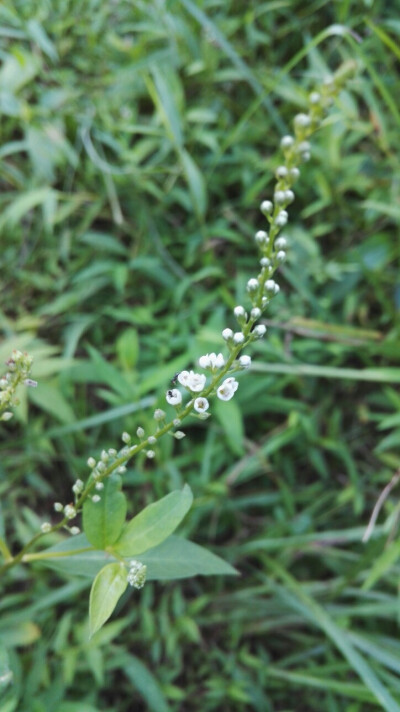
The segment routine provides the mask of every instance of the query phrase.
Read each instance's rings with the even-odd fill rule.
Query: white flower
[[[224,340],[228,341],[232,339],[233,337],[233,333],[232,329],[228,328],[225,328],[222,332],[222,336]]]
[[[204,355],[199,358],[199,363],[200,367],[205,369],[208,368],[215,369],[223,367],[225,364],[225,360],[222,353],[216,354],[214,352]]]
[[[250,293],[255,292],[258,290],[259,284],[257,279],[256,278],[252,278],[248,280],[247,285],[247,291]]]
[[[271,292],[274,293],[275,291],[275,281],[272,279],[265,281],[265,289],[267,292]]]
[[[239,359],[239,363],[242,368],[246,369],[250,368],[251,364],[251,357],[248,355],[241,355]]]
[[[258,244],[263,245],[267,245],[269,240],[268,234],[264,231],[263,230],[259,230],[255,235],[255,239]]]
[[[121,438],[122,440],[125,444],[129,444],[131,440],[131,437],[129,433],[125,431],[122,434]]]
[[[99,495],[96,494],[91,497],[91,498],[93,502],[93,503],[97,503],[100,502],[101,498]]]
[[[292,146],[294,143],[294,138],[290,135],[286,135],[282,137],[280,144],[283,149],[292,147]]]
[[[261,338],[265,335],[266,331],[266,329],[265,325],[261,324],[257,325],[256,325],[252,332],[256,337],[257,338]]]
[[[203,413],[207,411],[209,407],[209,403],[207,399],[202,397],[199,397],[195,399],[194,404],[194,410],[199,413]]]
[[[261,315],[261,310],[257,307],[253,307],[250,313],[252,319],[258,319]]]
[[[277,261],[279,262],[283,262],[286,258],[286,252],[283,250],[279,250],[276,256]]]
[[[155,456],[155,452],[152,450],[147,450],[146,453],[146,457],[150,459],[153,459]]]
[[[276,169],[275,175],[277,179],[281,179],[286,177],[288,173],[288,169],[283,164]]]
[[[137,436],[141,439],[142,438],[144,437],[145,432],[143,428],[144,427],[139,426],[136,431]]]
[[[232,398],[238,387],[238,383],[235,378],[231,377],[225,379],[223,383],[218,387],[217,392],[217,397],[224,401],[228,401]]]
[[[80,532],[80,528],[76,526],[74,526],[70,528],[70,531],[71,535],[75,536],[79,534]]]
[[[148,443],[152,445],[154,445],[157,441],[156,437],[152,436],[149,436],[148,439]]]
[[[43,523],[42,523],[40,528],[41,528],[42,533],[47,533],[51,531],[51,525],[49,522],[45,522]]]
[[[273,204],[272,202],[268,200],[265,200],[261,203],[260,208],[261,212],[262,212],[267,215],[271,213],[273,208]]]
[[[275,221],[276,225],[280,227],[284,227],[287,223],[288,219],[288,215],[287,211],[283,210],[281,210],[278,214]]]
[[[80,494],[83,490],[84,488],[84,484],[82,480],[79,479],[78,478],[72,487],[72,491],[76,494]]]
[[[182,401],[182,395],[178,389],[172,389],[167,391],[166,395],[166,399],[169,404],[173,406],[179,405]]]
[[[285,249],[287,246],[287,241],[285,237],[283,236],[279,236],[275,242],[275,246],[277,250]]]
[[[87,461],[87,465],[92,469],[97,465],[96,461],[93,457],[89,457]]]
[[[54,505],[54,510],[57,512],[59,512],[63,511],[63,504],[59,502],[55,502]]]
[[[237,319],[241,319],[246,318],[246,312],[243,306],[239,305],[234,308],[234,315]]]
[[[160,421],[164,419],[166,417],[166,413],[161,409],[156,409],[154,412],[154,416],[153,416],[156,421]]]
[[[76,510],[74,506],[70,504],[69,504],[64,507],[64,512],[65,516],[69,519],[73,519],[76,515],[77,514]]]
[[[141,589],[143,587],[146,580],[147,566],[138,561],[132,560],[130,563],[130,567],[127,576],[127,582],[133,587],[137,589]]]
[[[195,392],[199,392],[203,390],[205,386],[206,382],[206,376],[203,374],[198,374],[192,371],[182,371],[178,376],[179,383],[191,391]]]
[[[233,337],[233,340],[236,345],[242,344],[245,340],[245,337],[243,333],[241,332],[236,332]]]

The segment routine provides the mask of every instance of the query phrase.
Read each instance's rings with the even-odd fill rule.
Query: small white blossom
[[[49,522],[45,522],[43,523],[42,523],[40,528],[42,532],[43,533],[47,533],[51,531],[51,525]]]
[[[272,280],[267,280],[265,283],[265,289],[266,291],[274,293],[275,289],[275,281],[271,279]]]
[[[288,174],[288,170],[286,166],[282,165],[277,167],[275,174],[276,178],[279,179],[286,178]]]
[[[320,103],[321,99],[321,96],[319,92],[313,91],[315,92],[311,92],[309,96],[309,102],[313,105]]]
[[[167,395],[165,396],[166,400],[169,405],[180,405],[182,402],[182,393],[176,388],[171,388],[168,392],[167,390]]]
[[[127,469],[125,465],[122,465],[118,467],[116,471],[120,474],[124,474],[126,472],[126,468]]]
[[[233,337],[233,340],[236,345],[238,345],[244,343],[245,339],[245,337],[243,333],[241,332],[236,332]]]
[[[292,179],[294,181],[298,179],[300,175],[300,170],[296,167],[292,167],[289,172],[290,176]]]
[[[102,482],[97,482],[95,485],[95,489],[98,491],[100,491],[104,489],[104,483]]]
[[[111,457],[115,457],[117,454],[117,450],[113,448],[109,448],[108,451],[109,456]]]
[[[263,245],[267,245],[269,241],[269,238],[268,233],[262,230],[259,230],[255,235],[255,240],[258,244]]]
[[[179,440],[184,438],[185,437],[185,433],[182,431],[175,431],[177,432],[173,433],[174,437]]]
[[[96,466],[96,461],[93,457],[89,457],[87,461],[87,465],[92,469]]]
[[[203,397],[199,397],[195,399],[193,407],[196,412],[200,413],[204,413],[207,411],[209,407],[209,403],[207,399]]]
[[[286,258],[286,252],[282,250],[279,250],[276,256],[277,261],[279,262],[283,262]]]
[[[287,202],[286,195],[286,191],[279,190],[274,192],[274,200],[276,204],[281,205]]]
[[[97,465],[97,470],[99,473],[103,473],[106,469],[106,466],[104,462],[100,461]]]
[[[93,503],[97,503],[101,501],[101,497],[98,495],[96,494],[91,497]]]
[[[233,333],[232,329],[228,328],[225,328],[222,332],[222,336],[224,340],[229,341],[233,338]]]
[[[62,512],[64,507],[63,508],[63,504],[59,502],[55,502],[54,505],[54,510],[57,512]]]
[[[157,438],[153,436],[149,436],[148,439],[148,443],[152,445],[156,443],[157,442]]]
[[[248,280],[247,285],[247,290],[249,293],[253,293],[257,291],[259,287],[259,284],[257,279],[256,278],[252,278]]]
[[[191,391],[195,392],[199,392],[203,390],[205,386],[206,382],[206,376],[203,374],[198,374],[192,371],[184,371],[179,374],[178,379],[181,384]]]
[[[278,214],[276,218],[275,222],[278,227],[283,227],[287,224],[288,218],[288,214],[285,210],[281,210]]]
[[[294,124],[296,128],[306,128],[310,125],[311,121],[309,115],[304,113],[300,113],[294,116]]]
[[[234,315],[237,319],[242,319],[247,317],[246,312],[243,306],[241,305],[237,305],[234,309],[233,311]]]
[[[224,401],[229,401],[234,395],[239,385],[235,378],[231,377],[225,379],[223,383],[219,386],[217,390],[217,394],[218,398]]]
[[[272,211],[273,207],[273,203],[272,202],[268,200],[264,200],[261,204],[260,207],[261,213],[262,211],[265,215],[269,215]]]
[[[130,567],[127,576],[127,580],[129,584],[133,587],[137,589],[141,589],[144,585],[146,580],[147,566],[135,560],[130,561]]]
[[[214,369],[221,368],[225,365],[225,360],[222,353],[216,354],[214,352],[204,355],[199,358],[199,363],[200,367],[205,369],[208,368]]]
[[[71,527],[69,531],[70,531],[71,535],[75,536],[79,534],[80,532],[80,528],[76,526],[72,526],[74,527]]]
[[[166,413],[161,409],[156,409],[154,412],[154,418],[156,421],[160,421],[164,419],[166,417]]]
[[[242,368],[246,369],[250,368],[251,364],[251,357],[248,355],[242,354],[239,359],[239,363]]]
[[[285,249],[287,245],[287,241],[285,237],[283,236],[279,236],[275,242],[275,247],[279,250]]]
[[[73,519],[76,515],[77,514],[76,510],[74,506],[70,504],[69,504],[64,507],[64,512],[65,516],[69,519]]]
[[[104,450],[103,450],[101,454],[101,460],[105,463],[107,463],[109,461],[109,457],[110,457],[108,452]]]
[[[173,425],[176,427],[180,425],[181,423],[181,419],[177,418],[176,417],[173,421]]]
[[[129,433],[125,431],[122,434],[121,438],[122,440],[125,444],[129,444],[131,440],[131,437]]]
[[[155,456],[155,452],[152,450],[147,450],[146,453],[146,457],[150,459],[153,459]]]
[[[294,143],[294,138],[290,135],[286,135],[282,137],[280,144],[283,149],[291,148]]]
[[[265,334],[266,333],[266,329],[265,325],[261,324],[255,326],[252,333],[258,338],[262,338]]]
[[[0,420],[4,421],[8,421],[13,418],[13,413],[9,411],[6,411],[1,415]]]
[[[137,437],[140,439],[144,437],[145,433],[145,432],[143,428],[139,426],[136,431]]]
[[[257,307],[253,307],[250,313],[252,319],[258,319],[261,315],[261,310]]]
[[[84,488],[84,484],[82,480],[79,479],[78,478],[72,487],[72,491],[76,494],[80,494],[83,490]]]

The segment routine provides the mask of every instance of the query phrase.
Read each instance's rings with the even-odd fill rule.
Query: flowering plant
[[[215,397],[223,401],[232,400],[239,386],[236,376],[251,367],[251,357],[242,351],[266,334],[266,326],[259,321],[271,301],[279,293],[279,286],[273,277],[286,258],[287,240],[281,233],[288,220],[287,209],[294,199],[294,186],[300,175],[299,166],[310,158],[309,136],[320,126],[323,116],[349,76],[354,72],[354,63],[345,64],[317,90],[309,95],[308,112],[296,114],[294,121],[294,133],[281,139],[283,159],[276,171],[276,183],[272,200],[263,200],[260,208],[268,223],[267,230],[256,231],[255,241],[260,253],[258,274],[247,281],[249,308],[238,304],[232,312],[237,326],[224,328],[221,335],[226,345],[226,353],[210,353],[200,356],[197,363],[202,372],[183,370],[174,377],[172,387],[166,391],[166,404],[175,411],[171,417],[159,407],[154,413],[154,430],[148,433],[140,426],[134,436],[126,432],[122,433],[122,448],[103,450],[98,458],[90,456],[87,462],[90,473],[86,481],[77,478],[72,488],[73,501],[68,503],[54,502],[55,515],[60,517],[56,523],[44,520],[40,530],[18,553],[12,554],[5,540],[0,538],[0,551],[4,560],[0,570],[1,576],[15,565],[38,561],[59,570],[88,576],[93,579],[90,596],[90,629],[92,635],[107,621],[128,585],[138,589],[142,588],[146,579],[169,579],[195,575],[236,574],[235,569],[215,555],[196,545],[172,535],[192,505],[193,495],[188,485],[151,504],[130,520],[126,520],[127,502],[122,486],[127,463],[142,451],[150,460],[156,457],[157,442],[167,433],[179,440],[185,436],[180,426],[191,415],[205,420],[210,414],[210,402]],[[8,372],[0,381],[0,413],[3,420],[11,419],[16,389],[23,383],[29,387],[37,384],[28,377],[32,361],[27,354],[15,351],[8,363]],[[33,551],[40,540],[48,534],[60,530],[67,531],[71,535],[48,549]],[[78,515],[82,516],[82,532],[75,522]]]

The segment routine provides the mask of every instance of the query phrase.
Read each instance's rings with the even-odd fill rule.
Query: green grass
[[[88,643],[87,584],[38,567],[14,569],[0,598],[0,676],[4,662],[1,644],[6,643],[15,684],[0,691],[0,712],[184,711],[337,712],[400,711],[398,503],[396,489],[387,498],[369,543],[360,542],[377,497],[400,466],[399,210],[399,22],[390,2],[247,2],[223,0],[130,2],[5,0],[0,7],[0,173],[1,361],[14,348],[28,349],[35,359],[34,373],[41,387],[22,394],[16,421],[5,425],[0,443],[1,522],[15,547],[27,540],[49,514],[55,500],[67,501],[73,480],[86,471],[86,457],[118,442],[123,431],[147,425],[173,375],[204,353],[221,349],[220,330],[231,321],[231,309],[243,300],[246,281],[257,265],[253,233],[264,226],[257,206],[271,192],[279,140],[311,89],[344,59],[356,58],[361,71],[313,140],[313,160],[303,168],[286,231],[291,247],[279,278],[281,292],[268,313],[268,338],[253,347],[254,369],[243,377],[232,409],[215,408],[210,421],[187,425],[185,441],[165,439],[153,464],[136,462],[125,475],[132,513],[188,481],[196,500],[181,532],[229,560],[243,574],[238,580],[198,578],[181,583],[150,583],[132,597],[124,596],[116,616]]]

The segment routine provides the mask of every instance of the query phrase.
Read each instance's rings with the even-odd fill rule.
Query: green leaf
[[[94,503],[91,498],[86,501],[83,507],[83,528],[87,538],[92,545],[97,549],[103,550],[115,543],[120,535],[123,526],[125,521],[127,506],[125,495],[120,491],[121,487],[121,479],[118,475],[112,474],[104,482],[104,489],[100,492],[101,501]]]
[[[160,544],[137,557],[139,561],[147,566],[147,573],[146,580],[167,580],[187,578],[198,575],[237,575],[237,571],[229,564],[214,554],[202,547],[182,538],[171,535]],[[68,576],[80,576],[92,578],[110,561],[111,554],[101,551],[96,551],[91,548],[84,533],[75,537],[67,539],[41,553],[40,562],[50,568]]]
[[[176,490],[160,500],[148,506],[128,523],[113,549],[118,555],[127,556],[138,555],[156,546],[166,539],[176,528],[182,520],[192,504],[193,496],[189,486],[185,485],[182,490]]]
[[[119,563],[113,563],[106,566],[100,570],[93,583],[90,594],[89,609],[90,637],[104,625],[113,612],[117,603],[121,596],[127,588],[127,571],[123,565]]]
[[[222,559],[201,546],[177,536],[170,536],[158,546],[141,555],[138,560],[147,566],[147,580],[166,580],[186,578],[198,575],[237,575],[238,571]]]

